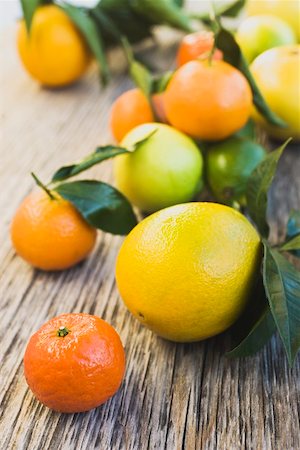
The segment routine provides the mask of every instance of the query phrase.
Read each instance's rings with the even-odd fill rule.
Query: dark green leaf
[[[221,27],[219,31],[216,36],[216,45],[223,53],[225,61],[226,61],[238,69],[244,74],[248,81],[251,87],[253,96],[253,101],[255,105],[258,110],[266,119],[271,124],[283,127],[286,126],[285,122],[279,117],[274,113],[271,110],[265,101],[260,92],[253,78],[246,61],[242,54],[239,46],[235,40],[234,36],[227,30]]]
[[[295,266],[282,256],[279,251],[273,249],[266,243],[264,243],[264,249],[263,274],[264,284],[273,317],[286,351],[290,365],[292,365],[300,345],[300,272],[296,270]]]
[[[88,44],[92,52],[97,60],[99,64],[102,82],[105,84],[108,80],[109,76],[109,71],[108,67],[102,38],[100,32],[98,31],[97,24],[93,16],[89,15],[89,11],[87,9],[76,7],[70,4],[62,3],[60,6],[75,24],[81,32]]]
[[[298,234],[287,241],[283,244],[281,245],[280,250],[283,251],[287,251],[300,250],[300,234]]]
[[[21,5],[26,25],[27,31],[30,32],[30,29],[33,17],[36,10],[41,4],[45,3],[45,0],[21,0]]]
[[[92,226],[113,234],[119,234],[123,235],[128,234],[137,223],[137,221],[131,205],[126,198],[116,189],[110,185],[102,182],[91,180],[84,180],[61,184],[54,188],[62,197],[71,202],[87,221]]]
[[[268,154],[264,160],[258,165],[252,173],[249,179],[246,193],[247,203],[249,213],[256,225],[258,229],[263,236],[268,237],[269,229],[266,219],[267,203],[267,195],[275,174],[278,162],[281,155],[289,141],[288,139],[282,146]]]
[[[51,182],[56,182],[64,180],[74,176],[103,161],[121,154],[130,152],[128,150],[122,147],[116,146],[108,145],[106,146],[98,147],[95,151],[79,162],[74,164],[62,167],[56,171],[52,178]]]
[[[92,16],[93,16],[107,42],[107,39],[111,39],[114,42],[121,42],[122,36],[122,35],[117,27],[113,21],[106,12],[104,12],[99,3],[97,6],[90,10],[91,17]]]
[[[179,29],[190,32],[193,31],[193,28],[189,17],[176,3],[169,0],[131,0],[130,3],[131,6],[135,12],[145,17],[149,20],[153,22],[153,24],[166,24]]]
[[[242,128],[235,133],[235,136],[242,137],[240,138],[245,138],[253,140],[256,140],[256,127],[255,122],[251,119],[250,119],[243,128]]]
[[[153,82],[152,93],[160,93],[165,91],[169,82],[171,79],[174,73],[173,71],[168,71],[163,74],[154,78]]]
[[[270,339],[274,333],[276,328],[269,306],[268,304],[258,319],[252,327],[244,339],[234,348],[229,352],[226,353],[226,356],[233,357],[243,357],[250,356],[254,354],[262,348]]]
[[[289,219],[287,225],[287,230],[286,237],[289,238],[293,237],[300,233],[300,211],[298,210],[292,210],[290,214]],[[292,251],[292,252],[295,256],[300,257],[300,250],[294,250],[296,251]]]
[[[227,355],[230,357],[249,356],[260,350],[267,342],[275,331],[275,326],[266,296],[261,272],[259,273],[253,290],[252,291],[245,309],[242,314],[229,331],[233,342],[234,347]]]
[[[132,43],[138,42],[147,37],[152,36],[151,26],[152,26],[151,22],[141,15],[136,14],[130,6],[130,0],[100,0],[94,9],[105,13],[115,25],[121,35],[126,37]]]

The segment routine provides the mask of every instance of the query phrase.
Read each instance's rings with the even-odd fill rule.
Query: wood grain
[[[122,239],[99,232],[97,248],[88,260],[71,270],[58,273],[44,273],[34,270],[16,256],[11,246],[8,231],[11,218],[20,201],[34,187],[29,173],[32,169],[45,181],[58,166],[81,157],[98,145],[110,142],[110,137],[107,130],[109,105],[118,94],[130,86],[128,79],[120,72],[116,73],[110,86],[104,91],[99,87],[96,74],[93,69],[83,81],[68,89],[53,91],[43,89],[29,79],[21,68],[14,50],[13,34],[4,33],[1,40],[1,202],[0,293],[1,359],[0,374],[1,378],[0,449],[58,450],[81,449],[136,449],[176,449],[235,450],[241,449],[294,450],[300,449],[299,411],[300,407],[300,358],[290,370],[281,344],[276,337],[258,356],[239,360],[228,360],[222,354],[226,346],[226,339],[223,335],[205,342],[186,345],[177,345],[158,338],[138,324],[126,310],[119,298],[114,279],[114,262]],[[116,327],[124,343],[127,356],[127,372],[122,388],[108,403],[88,413],[69,415],[52,412],[38,403],[28,389],[23,375],[22,358],[27,341],[32,333],[48,319],[63,312],[85,312],[99,315]],[[272,218],[274,240],[283,236],[288,212],[292,207],[300,209],[300,151],[291,147],[282,158],[276,183],[272,191],[273,202],[269,212]],[[93,170],[91,174],[105,180],[110,179],[110,163]]]

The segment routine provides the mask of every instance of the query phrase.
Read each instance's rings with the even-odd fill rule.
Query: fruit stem
[[[213,33],[213,44],[208,56],[208,63],[210,67],[212,64],[213,56],[215,52],[216,48],[216,37],[220,27],[217,19],[215,6],[214,1],[215,0],[211,0],[210,5],[210,14],[211,26],[211,30]]]
[[[44,190],[51,200],[55,200],[56,199],[54,195],[52,193],[39,179],[32,171],[31,174],[34,179],[36,183],[40,188]]]
[[[61,326],[57,331],[57,336],[59,337],[63,337],[67,336],[70,332],[70,330],[64,326]]]

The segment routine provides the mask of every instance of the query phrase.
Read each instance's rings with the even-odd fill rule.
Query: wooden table
[[[32,169],[44,180],[48,180],[53,171],[61,165],[76,160],[94,149],[97,144],[109,142],[108,121],[109,106],[118,94],[131,85],[124,74],[117,73],[106,91],[99,88],[96,72],[92,70],[82,82],[68,89],[53,91],[42,89],[24,73],[16,56],[13,33],[5,33],[1,40],[1,165],[1,272],[0,276],[1,326],[1,418],[0,449],[40,450],[75,449],[136,449],[189,449],[234,450],[241,449],[300,450],[299,404],[300,372],[300,357],[293,370],[289,369],[282,345],[276,337],[258,356],[241,360],[229,360],[222,354],[226,346],[224,336],[191,345],[176,344],[159,339],[133,319],[120,300],[114,281],[114,263],[122,239],[99,232],[97,248],[88,260],[73,269],[58,273],[44,273],[33,269],[18,257],[12,249],[8,233],[10,221],[19,203],[33,188],[33,181],[29,174]],[[52,412],[37,402],[26,385],[23,372],[22,358],[26,344],[31,334],[50,318],[64,312],[84,312],[99,315],[112,324],[120,333],[127,355],[127,370],[124,382],[119,392],[104,405],[88,413],[69,415]],[[300,152],[291,147],[284,155],[272,194],[273,239],[283,234],[288,212],[291,208],[300,208]],[[110,163],[91,171],[93,175],[104,180],[110,180]]]

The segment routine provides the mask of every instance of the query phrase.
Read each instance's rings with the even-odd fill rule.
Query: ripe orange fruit
[[[147,99],[140,89],[134,88],[123,93],[116,99],[112,106],[110,114],[110,125],[112,133],[117,142],[120,142],[127,133],[136,126],[144,123],[153,122],[154,120],[153,112]]]
[[[164,103],[167,117],[171,125],[194,138],[206,140],[220,140],[229,136],[244,126],[250,115],[252,107],[252,94],[251,89],[244,75],[238,70],[224,61],[191,61],[177,70],[168,85],[164,94]]]
[[[46,5],[38,8],[34,15],[29,36],[23,19],[20,23],[17,36],[17,43],[19,54],[24,66],[31,76],[44,85],[54,87],[67,85],[79,79],[85,72],[91,59],[88,47],[82,35],[62,9],[54,5]]]
[[[214,41],[214,36],[211,31],[201,30],[184,36],[179,46],[176,57],[176,63],[178,67],[183,65],[190,61],[198,59],[207,59],[213,47]],[[212,59],[219,60],[223,58],[223,54],[219,49],[215,49]]]
[[[24,355],[24,368],[26,380],[33,393],[39,401],[48,407],[56,411],[70,413],[87,411],[101,405],[116,393],[120,386],[125,372],[125,353],[119,336],[112,326],[98,317],[87,314],[63,314],[45,323],[30,339]]]
[[[13,219],[11,227],[11,237],[13,245],[17,253],[30,264],[37,268],[45,270],[60,270],[68,268],[74,265],[85,258],[91,251],[95,245],[97,233],[96,230],[89,225],[71,203],[63,199],[55,192],[53,201],[43,190],[36,190],[24,199],[17,211]]]

